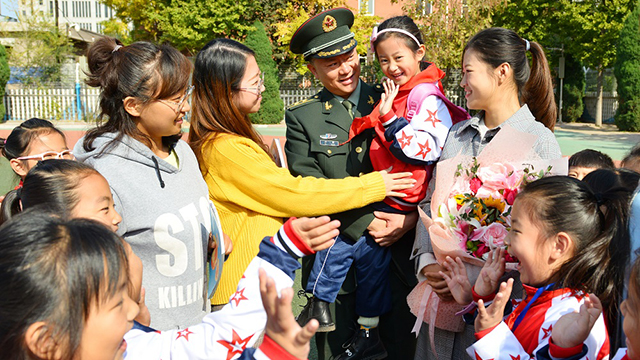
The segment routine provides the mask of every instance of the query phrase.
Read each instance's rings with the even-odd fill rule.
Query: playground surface
[[[628,151],[634,146],[640,142],[640,133],[620,132],[613,124],[605,124],[601,127],[597,127],[593,124],[583,123],[563,123],[556,126],[555,134],[564,156],[569,156],[578,151],[585,149],[595,149],[604,152],[616,160],[622,160]],[[67,133],[67,140],[70,147],[82,136],[87,129],[91,128],[92,124],[60,122],[55,125]],[[279,137],[283,142],[286,131],[286,125],[279,124],[277,125],[254,125],[263,138],[269,145],[274,137]],[[5,138],[13,128],[21,122],[10,121],[0,124],[0,138]],[[188,132],[188,123],[183,130]]]

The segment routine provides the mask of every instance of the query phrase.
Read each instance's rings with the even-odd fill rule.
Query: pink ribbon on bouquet
[[[417,314],[417,318],[412,330],[417,338],[423,322],[427,322],[429,325],[429,338],[432,350],[437,358],[438,356],[435,350],[435,341],[434,337],[435,323],[437,314],[437,310],[439,302],[439,298],[430,285],[426,285],[425,290],[422,296]],[[429,312],[425,311],[429,306]],[[426,313],[427,318],[423,319]]]

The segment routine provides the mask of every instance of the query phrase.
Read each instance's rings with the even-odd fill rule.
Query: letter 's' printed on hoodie
[[[118,231],[141,259],[143,264],[143,285],[146,291],[145,300],[151,314],[151,327],[163,330],[181,328],[200,322],[210,309],[210,303],[206,295],[206,251],[211,224],[210,205],[208,188],[203,178],[195,156],[187,143],[180,139],[173,148],[178,158],[177,166],[156,155],[144,144],[126,135],[118,139],[116,133],[106,133],[93,140],[93,150],[85,150],[81,139],[74,148],[74,154],[78,160],[94,166],[109,182],[117,210],[123,218]]]
[[[154,224],[154,240],[159,247],[166,251],[166,253],[156,255],[156,267],[159,273],[168,277],[175,277],[183,275],[189,265],[189,250],[183,241],[173,236],[183,231],[185,226],[190,226],[193,234],[193,257],[194,261],[192,265],[195,272],[203,268],[205,242],[211,230],[210,207],[210,200],[203,198],[199,198],[199,209],[192,203],[178,210],[182,218],[172,213],[166,213],[159,216]],[[161,287],[158,288],[158,307],[162,309],[173,308],[191,304],[202,299],[204,279],[204,275],[194,283],[185,285]],[[199,219],[205,219],[203,224]]]

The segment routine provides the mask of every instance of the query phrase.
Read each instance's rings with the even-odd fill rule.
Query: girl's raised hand
[[[450,275],[441,271],[439,273],[443,276],[452,295],[456,302],[462,305],[466,305],[473,301],[472,292],[472,288],[467,275],[465,266],[460,258],[456,256],[455,260],[448,256],[447,256],[443,265],[449,271]]]
[[[490,252],[488,257],[476,281],[474,289],[477,294],[482,297],[487,296],[495,292],[499,284],[499,280],[505,272],[505,264],[504,249],[500,248],[496,248]]]
[[[485,308],[483,300],[478,300],[478,314],[475,320],[475,332],[477,333],[497,326],[502,320],[504,316],[504,310],[506,305],[509,300],[512,291],[513,281],[511,277],[506,283],[502,282],[499,290],[494,299],[493,303],[486,308]]]
[[[382,83],[385,93],[381,95],[380,105],[379,110],[380,116],[384,116],[391,111],[393,102],[398,93],[399,86],[395,84],[391,79],[385,79]]]
[[[328,215],[315,218],[309,218],[303,217],[292,220],[291,225],[292,227],[303,241],[308,244],[310,248],[317,252],[318,251],[328,248],[334,243],[334,239],[339,235],[340,220],[331,220]]]
[[[404,193],[398,192],[398,190],[402,190],[412,188],[416,182],[416,180],[410,177],[413,175],[411,172],[391,173],[392,167],[388,168],[388,169],[380,171],[384,181],[386,190],[386,196],[403,197],[408,196]]]
[[[553,342],[560,347],[567,348],[577,346],[584,343],[589,335],[596,321],[602,312],[602,305],[598,297],[593,294],[589,294],[585,299],[585,303],[581,305],[579,312],[575,312],[563,315],[553,326],[552,333]]]
[[[281,295],[279,298],[276,290],[274,280],[267,276],[263,269],[259,269],[260,290],[263,304],[267,317],[267,321],[265,329],[266,334],[272,340],[289,353],[295,357],[301,359],[306,359],[310,350],[310,339],[315,333],[319,325],[316,319],[311,319],[304,327],[300,327],[294,318],[291,307],[293,292],[292,288],[286,288],[281,291]]]

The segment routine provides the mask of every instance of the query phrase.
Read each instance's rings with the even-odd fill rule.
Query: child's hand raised
[[[584,304],[580,306],[580,311],[563,315],[553,326],[552,333],[553,342],[560,347],[569,348],[580,345],[585,342],[591,331],[596,321],[602,312],[602,305],[598,297],[593,294],[589,294],[585,299]]]
[[[304,217],[295,219],[291,221],[291,226],[299,236],[301,240],[308,244],[309,247],[316,252],[330,247],[334,243],[334,239],[339,235],[340,220],[331,220],[328,215],[315,218],[308,218]]]
[[[395,84],[392,80],[386,79],[382,82],[385,92],[385,93],[381,95],[380,105],[379,110],[380,116],[384,116],[391,111],[393,102],[398,93],[399,86]]]
[[[498,248],[490,252],[488,257],[475,283],[474,290],[478,295],[483,297],[494,293],[498,286],[500,277],[505,273],[505,266],[504,249]]]
[[[511,278],[506,282],[501,283],[499,291],[496,295],[492,304],[485,308],[483,300],[478,300],[478,314],[475,320],[475,332],[477,333],[497,326],[502,320],[504,316],[504,310],[506,305],[509,300],[512,291],[513,279]]]
[[[293,288],[286,288],[281,291],[281,297],[278,296],[273,279],[269,278],[263,269],[259,269],[260,290],[263,303],[267,316],[267,321],[265,331],[267,336],[290,354],[301,359],[306,359],[310,350],[310,339],[315,333],[319,325],[317,320],[311,319],[305,326],[301,328],[296,321],[291,310],[291,304],[293,296]]]
[[[449,271],[451,275],[449,275],[441,271],[439,272],[445,280],[450,291],[457,303],[464,305],[468,304],[473,300],[472,295],[472,288],[467,275],[465,266],[460,258],[458,256],[455,260],[448,256],[447,256],[443,266]]]

